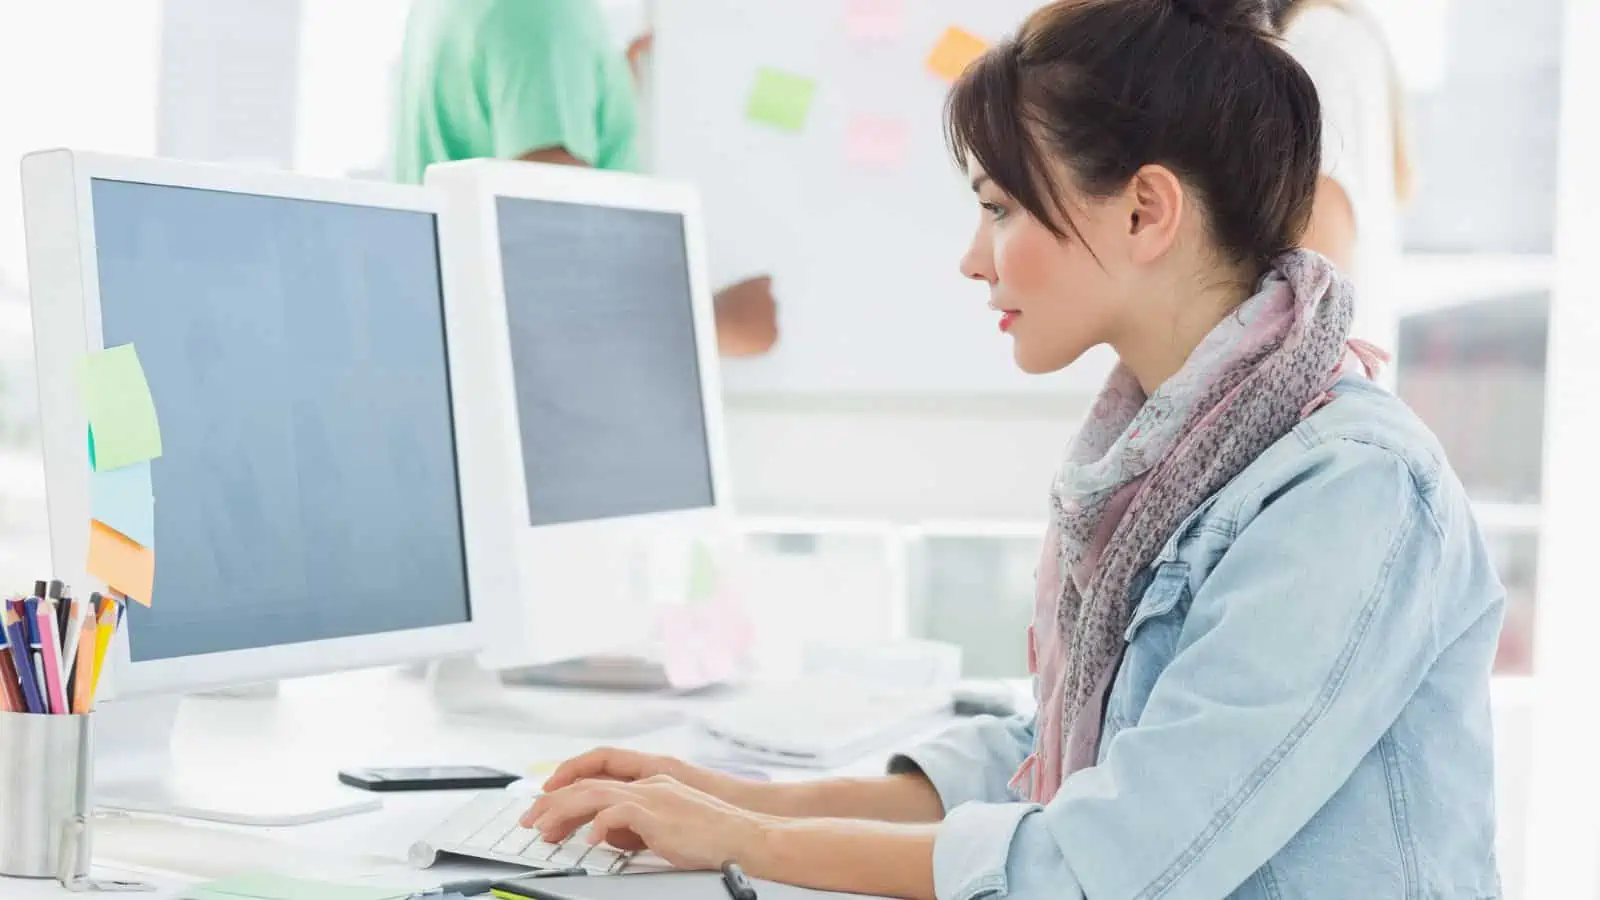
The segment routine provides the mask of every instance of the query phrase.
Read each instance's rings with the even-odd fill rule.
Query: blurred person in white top
[[[1354,335],[1393,353],[1398,351],[1398,308],[1393,286],[1401,253],[1400,218],[1402,204],[1411,192],[1412,173],[1405,128],[1404,97],[1393,58],[1378,22],[1355,0],[1271,0],[1275,23],[1289,51],[1315,81],[1322,107],[1322,166],[1311,223],[1302,243],[1320,252],[1341,268],[1358,285]],[[1383,381],[1392,388],[1394,369],[1390,366]]]

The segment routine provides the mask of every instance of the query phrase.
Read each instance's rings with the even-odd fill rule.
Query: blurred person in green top
[[[597,0],[415,0],[408,19],[402,57],[393,159],[397,181],[418,184],[432,163],[478,158],[498,158],[636,171],[639,131],[632,70],[649,46],[648,37],[635,41],[626,55],[613,50]],[[719,350],[730,357],[766,353],[777,339],[776,316],[770,278],[762,276],[725,288],[715,297]]]

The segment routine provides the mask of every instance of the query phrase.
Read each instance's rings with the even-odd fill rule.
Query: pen
[[[86,607],[91,603],[96,595],[92,594],[88,602],[70,598],[65,601],[69,607],[65,630],[62,635],[62,661],[63,673],[66,680],[66,693],[70,701],[76,697],[76,680],[78,651],[80,644]]]
[[[12,608],[7,608],[0,617],[0,622],[6,630],[11,657],[17,670],[19,686],[24,698],[25,712],[42,715],[46,710],[39,687],[33,676],[33,667],[28,648],[25,624]]]
[[[87,702],[92,707],[97,690],[99,681],[103,673],[105,657],[118,621],[118,608],[114,601],[108,601],[99,616],[96,630],[94,656]]]
[[[74,667],[72,694],[73,712],[80,715],[90,713],[92,704],[92,688],[94,683],[95,651],[98,626],[95,616],[91,614],[84,616],[79,640],[77,658]]]
[[[747,877],[739,865],[732,861],[727,861],[721,868],[723,883],[732,900],[757,900],[757,893]]]
[[[54,604],[47,600],[39,605],[37,624],[40,642],[40,653],[44,676],[45,697],[49,714],[65,715],[70,713],[65,693],[61,655],[61,643],[57,635],[57,612]]]
[[[42,596],[36,595],[25,600],[23,606],[23,626],[27,640],[28,654],[36,683],[42,695],[45,683],[42,652],[38,625],[38,614],[42,604],[47,603]],[[44,583],[39,581],[37,585],[42,587]]]
[[[453,894],[465,897],[472,897],[490,893],[493,885],[505,881],[511,881],[529,878],[546,878],[587,876],[587,871],[579,867],[561,869],[550,869],[538,870],[507,878],[483,879],[475,879],[444,883],[441,887],[427,890],[412,895],[412,900],[421,900],[425,898],[448,896]]]
[[[70,597],[70,592],[66,590],[65,585],[60,580],[51,580],[48,584],[46,598],[53,602],[56,613],[57,619],[56,635],[65,637],[67,613],[66,602]]]
[[[21,713],[27,712],[26,703],[21,693],[16,671],[10,652],[8,635],[6,629],[0,627],[0,703],[6,712]]]

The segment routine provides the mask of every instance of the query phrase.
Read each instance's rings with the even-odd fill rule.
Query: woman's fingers
[[[547,793],[560,790],[583,780],[602,777],[625,781],[633,780],[653,774],[658,767],[654,758],[638,752],[607,747],[590,751],[561,764],[544,783],[543,788]]]
[[[542,797],[521,819],[522,827],[538,829],[546,840],[558,842],[567,838],[576,830],[592,819],[595,814],[608,806],[633,799],[626,791],[626,786],[618,782],[586,781]]]
[[[650,835],[655,829],[656,817],[641,803],[630,801],[608,807],[594,815],[588,839],[591,844],[606,843],[623,850],[640,850],[650,845]]]

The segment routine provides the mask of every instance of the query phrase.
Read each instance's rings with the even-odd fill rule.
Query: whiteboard
[[[904,23],[892,37],[854,38],[847,27],[850,0],[676,0],[655,4],[653,169],[659,174],[690,181],[700,189],[705,206],[712,277],[718,286],[764,272],[774,276],[782,332],[777,350],[762,359],[729,361],[722,370],[730,394],[1006,394],[1094,390],[1102,383],[1113,358],[1102,347],[1064,373],[1043,377],[1022,375],[1013,364],[1011,340],[1000,332],[985,285],[962,278],[958,267],[980,213],[965,177],[953,165],[944,140],[942,110],[948,84],[927,70],[925,60],[945,30],[954,24],[993,42],[1015,30],[1038,0],[876,0],[870,5],[898,7]],[[796,134],[749,121],[745,114],[758,72],[765,67],[809,77],[817,84],[804,130]],[[858,119],[905,123],[904,155],[890,166],[857,164],[848,152],[853,127]]]

